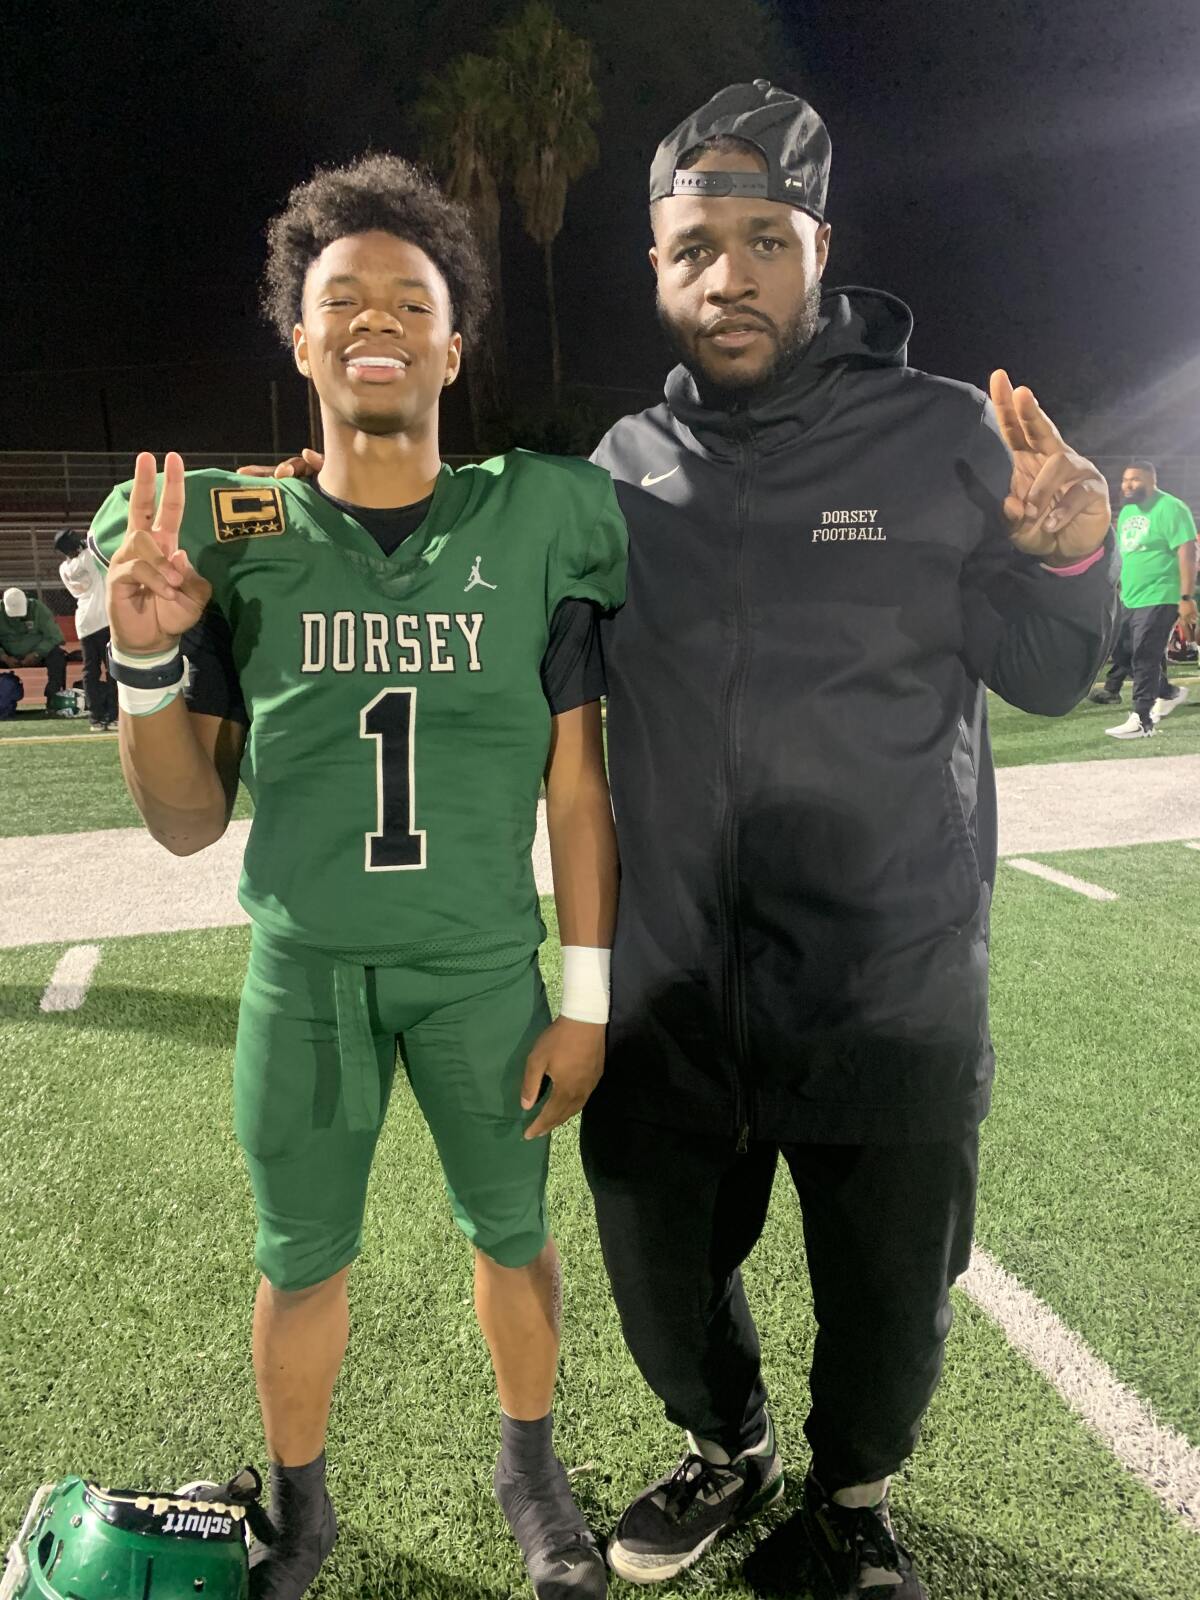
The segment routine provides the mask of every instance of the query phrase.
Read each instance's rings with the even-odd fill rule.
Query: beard
[[[1144,503],[1147,497],[1147,491],[1141,488],[1135,490],[1122,492],[1122,499],[1125,504],[1135,504],[1139,505]]]
[[[809,286],[794,314],[784,323],[778,324],[757,309],[744,311],[748,319],[762,326],[774,343],[774,352],[764,366],[743,371],[733,362],[718,377],[705,365],[701,353],[704,338],[695,325],[673,319],[659,295],[656,300],[658,319],[678,359],[693,376],[702,402],[716,410],[749,406],[796,367],[807,352],[817,332],[822,291],[819,279]]]

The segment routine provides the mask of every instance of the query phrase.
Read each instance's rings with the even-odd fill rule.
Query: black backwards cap
[[[676,128],[658,147],[650,173],[650,202],[680,194],[716,197],[762,198],[799,208],[822,222],[827,192],[832,143],[821,117],[805,101],[758,78],[751,84],[733,84],[723,89]],[[721,135],[741,138],[758,149],[766,161],[767,172],[729,172],[680,169],[677,162],[694,147]]]

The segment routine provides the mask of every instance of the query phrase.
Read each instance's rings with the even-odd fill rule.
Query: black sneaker
[[[1119,692],[1114,692],[1102,687],[1098,687],[1092,690],[1086,697],[1089,702],[1101,705],[1112,705],[1119,704],[1121,697]]]
[[[667,1581],[693,1565],[715,1541],[777,1500],[784,1491],[784,1480],[773,1425],[768,1414],[762,1440],[731,1460],[721,1448],[688,1434],[690,1449],[673,1472],[646,1489],[629,1504],[619,1521],[608,1546],[608,1563],[619,1576],[635,1584]]]
[[[811,1547],[819,1600],[928,1600],[927,1592],[914,1572],[910,1555],[897,1541],[890,1515],[887,1495],[874,1507],[851,1508],[835,1503],[824,1491],[810,1472],[805,1479],[800,1517]]]

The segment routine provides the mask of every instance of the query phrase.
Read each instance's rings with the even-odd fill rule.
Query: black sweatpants
[[[116,685],[108,675],[106,653],[110,637],[110,629],[106,627],[83,637],[80,641],[83,660],[83,680],[90,718],[94,722],[107,723],[117,720]]]
[[[1110,653],[1111,663],[1103,685],[1107,691],[1119,695],[1125,681],[1132,674],[1131,641],[1131,626],[1134,612],[1122,606]]]
[[[915,1448],[923,1415],[937,1386],[952,1315],[948,1289],[970,1262],[978,1166],[978,1132],[954,1142],[904,1146],[828,1146],[755,1142],[739,1157],[730,1138],[709,1138],[654,1125],[589,1114],[585,1108],[580,1139],[584,1168],[594,1198],[603,1253],[627,1345],[648,1384],[664,1403],[668,1419],[734,1454],[755,1441],[755,1427],[766,1399],[758,1340],[739,1270],[763,1229],[779,1153],[785,1158],[799,1198],[818,1331],[810,1375],[811,1408],[805,1425],[816,1473],[827,1491],[883,1478],[896,1471]]]
[[[1165,672],[1165,654],[1174,625],[1178,618],[1178,605],[1170,604],[1133,608],[1130,612],[1130,669],[1133,681],[1133,708],[1144,724],[1149,721],[1151,708],[1157,698],[1170,699],[1173,693]]]
[[[64,649],[60,645],[56,645],[38,662],[46,669],[47,677],[45,694],[47,708],[51,705],[53,697],[65,688],[67,663]]]

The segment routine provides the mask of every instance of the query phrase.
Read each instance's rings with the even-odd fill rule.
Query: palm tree
[[[492,287],[492,308],[475,348],[467,353],[464,363],[476,448],[489,449],[491,436],[507,409],[507,354],[501,273],[499,184],[502,180],[512,107],[497,62],[470,53],[455,59],[435,78],[429,79],[413,113],[422,133],[422,156],[442,174],[446,192],[469,207]]]
[[[568,186],[597,164],[599,151],[594,129],[600,115],[599,95],[591,75],[591,45],[562,26],[547,0],[531,0],[521,15],[499,29],[495,38],[496,54],[510,106],[507,147],[508,163],[525,230],[543,252],[550,325],[554,400],[560,399],[562,374],[552,254],[553,242],[561,230]]]

